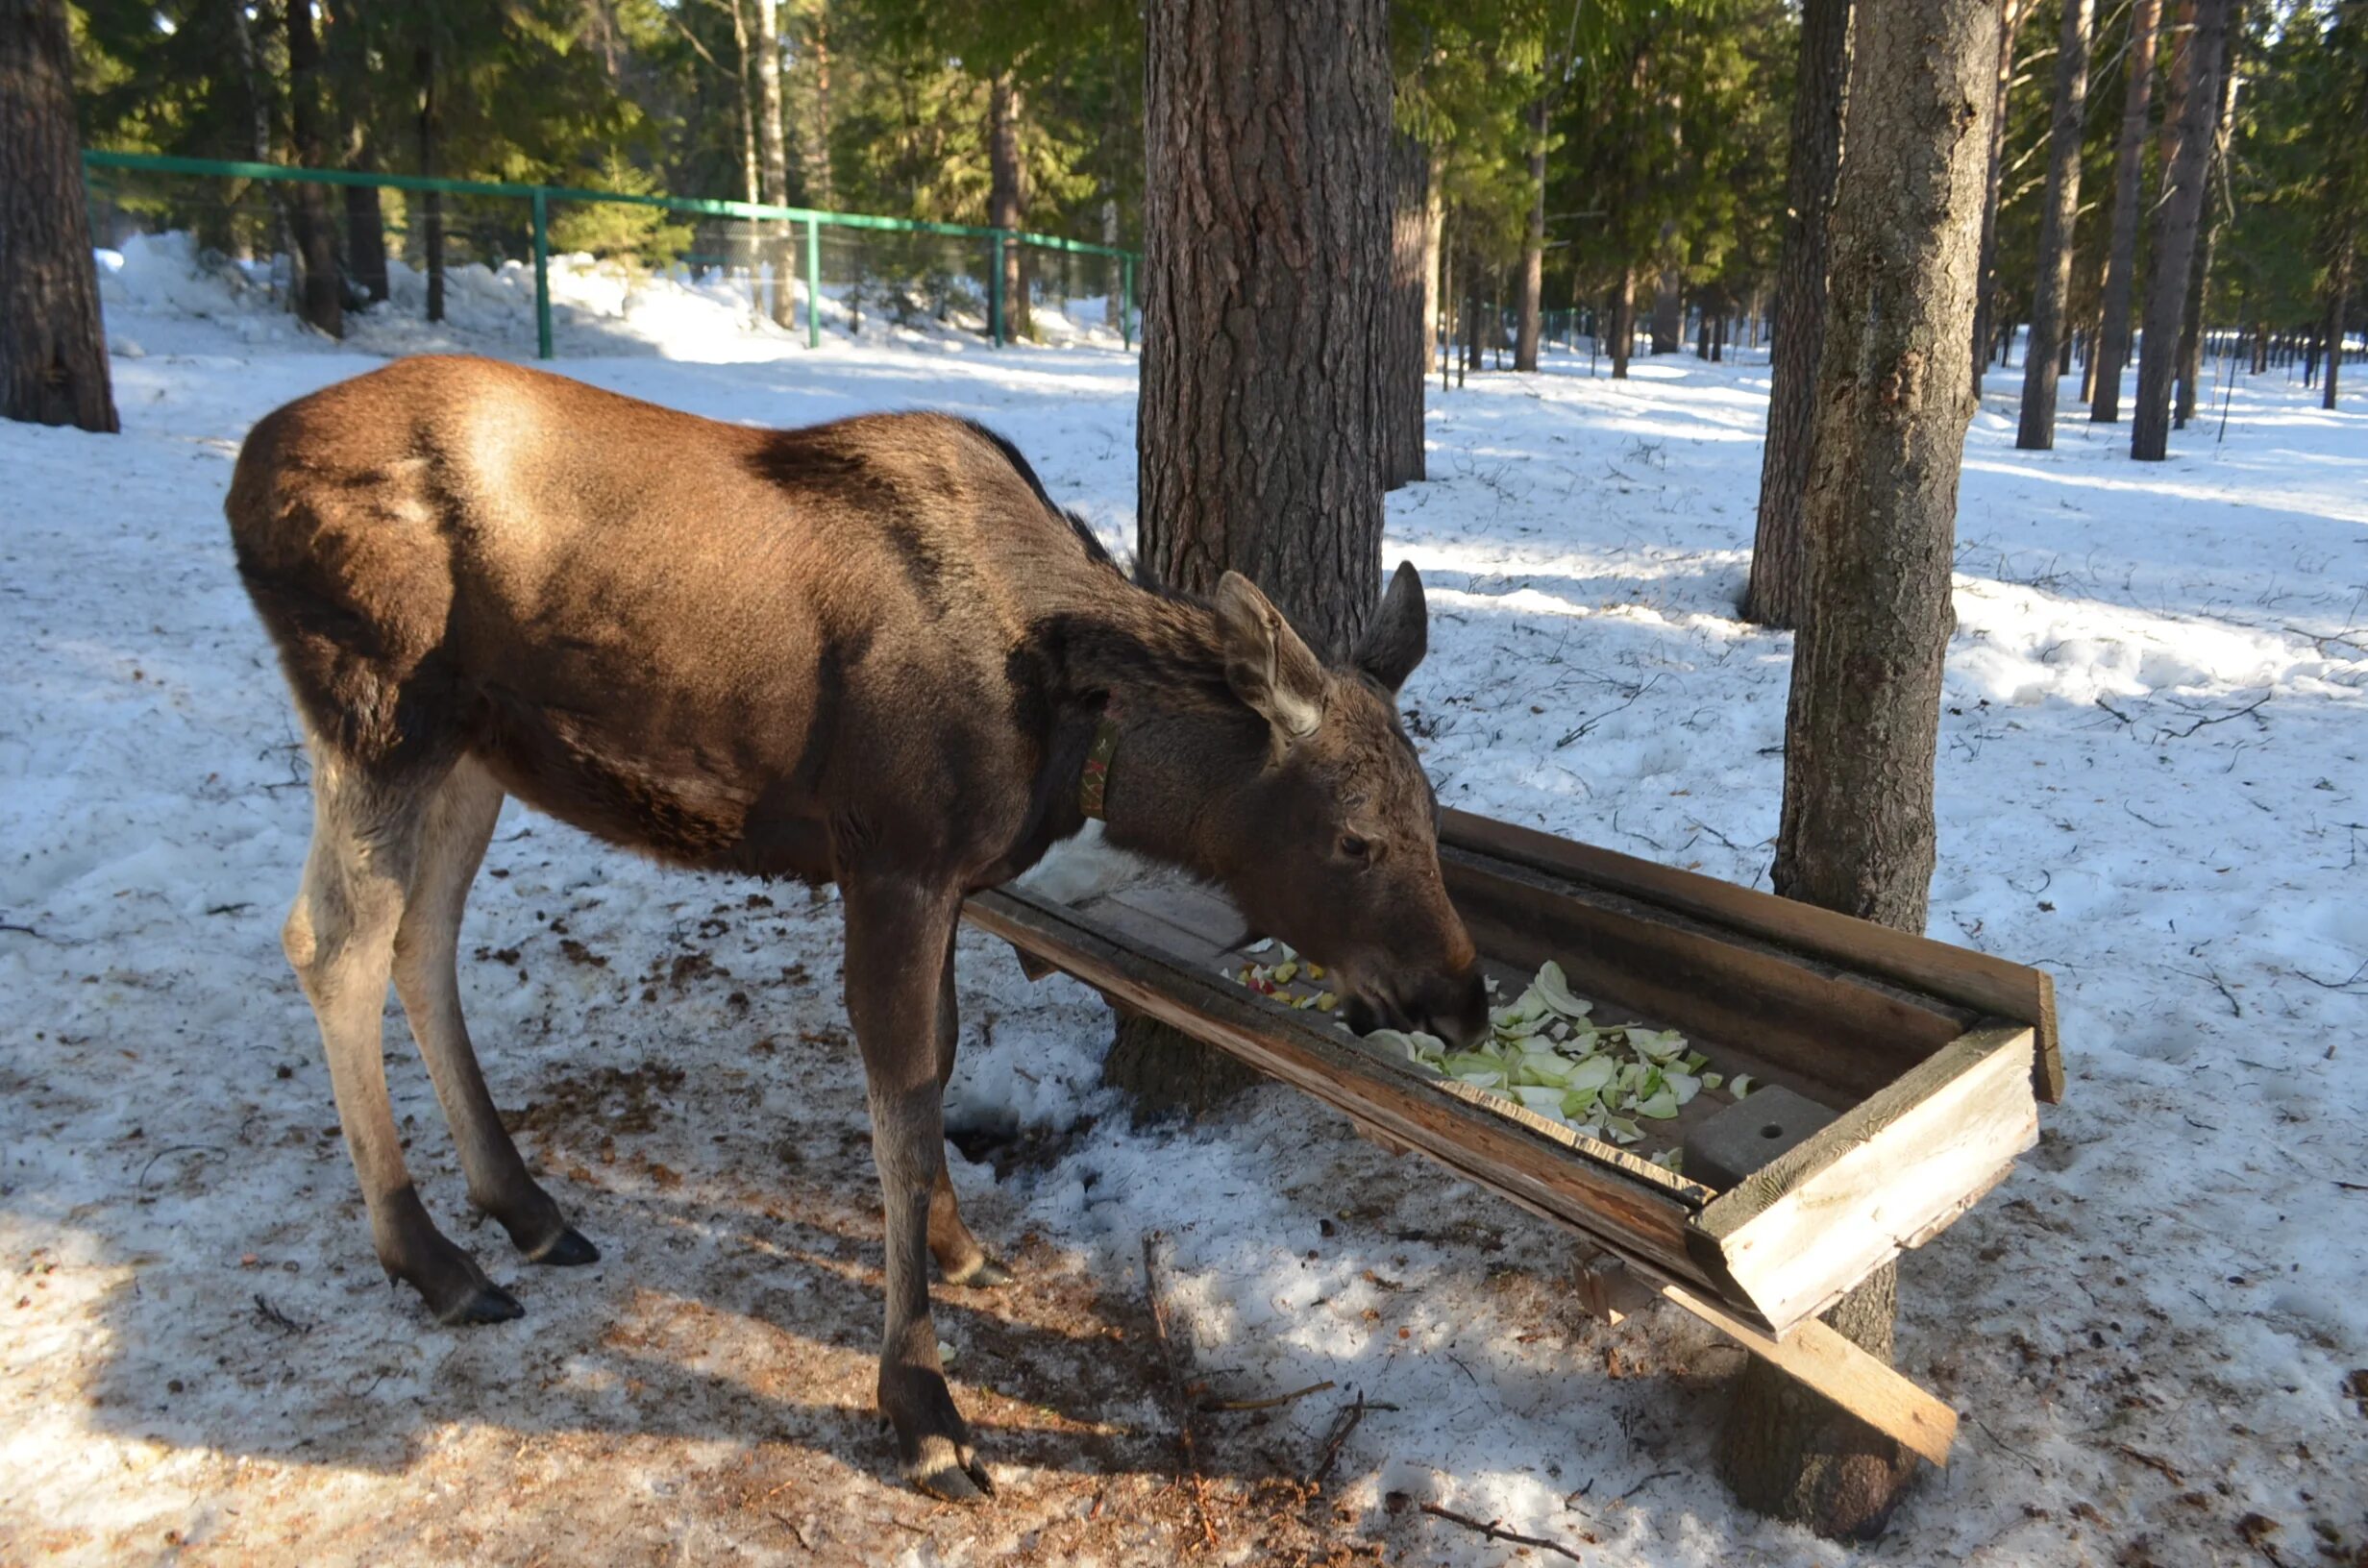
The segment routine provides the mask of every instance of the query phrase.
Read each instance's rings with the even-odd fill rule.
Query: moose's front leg
[[[865,1066],[876,1164],[884,1198],[886,1319],[877,1387],[880,1409],[895,1429],[903,1475],[924,1490],[948,1499],[968,1500],[994,1489],[944,1379],[926,1293],[931,1198],[943,1163],[942,1091],[937,1047],[943,964],[960,910],[957,894],[891,876],[847,878],[845,882],[847,1002]]]

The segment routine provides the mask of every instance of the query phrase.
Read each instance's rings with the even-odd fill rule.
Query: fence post
[[[806,288],[806,309],[807,346],[811,349],[819,348],[820,339],[820,270],[819,219],[807,218],[804,224]]]
[[[990,324],[993,343],[999,348],[1004,345],[1005,302],[1003,297],[1007,236],[1005,232],[999,229],[995,232],[990,281]]]
[[[1123,349],[1130,351],[1133,347],[1132,330],[1134,307],[1134,257],[1130,255],[1122,258],[1122,286],[1121,316]]]
[[[538,359],[548,360],[554,357],[553,326],[549,278],[548,202],[545,187],[536,186],[531,191],[532,241],[535,280],[535,302]]]

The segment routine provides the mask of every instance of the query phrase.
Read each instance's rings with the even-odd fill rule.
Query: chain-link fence
[[[1131,350],[1137,340],[1136,256],[1115,248],[1018,232],[629,192],[518,185],[93,151],[84,155],[94,235],[102,249],[102,297],[126,315],[150,310],[245,321],[257,334],[295,328],[284,318],[299,293],[303,235],[318,224],[330,231],[346,333],[373,347],[482,346],[551,356],[650,349],[700,357],[760,355],[789,344],[954,337]]]

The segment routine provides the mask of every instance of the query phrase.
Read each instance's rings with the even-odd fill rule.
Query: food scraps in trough
[[[1456,1050],[1429,1033],[1377,1030],[1363,1037],[1365,1042],[1394,1052],[1417,1068],[1448,1077],[1592,1138],[1629,1146],[1649,1136],[1642,1123],[1670,1121],[1702,1091],[1720,1091],[1739,1101],[1754,1087],[1748,1073],[1726,1078],[1678,1032],[1591,1021],[1592,1002],[1574,994],[1560,965],[1549,959],[1515,1002],[1491,1008],[1491,1037],[1468,1049]],[[1226,977],[1283,1005],[1330,1013],[1339,1005],[1335,992],[1316,989],[1326,978],[1322,967],[1302,961],[1287,945],[1271,943],[1280,952],[1277,962],[1225,968]],[[1652,1156],[1656,1164],[1678,1170],[1681,1151],[1673,1146]]]

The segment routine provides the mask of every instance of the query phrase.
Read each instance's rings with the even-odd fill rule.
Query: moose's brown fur
[[[1076,777],[1105,715],[1119,729],[1106,822],[1112,843],[1186,867],[1228,888],[1253,920],[1339,969],[1356,1017],[1467,1036],[1486,1023],[1475,956],[1438,875],[1434,803],[1391,699],[1425,644],[1420,583],[1402,567],[1353,666],[1327,669],[1247,581],[1230,576],[1207,603],[1131,585],[1005,442],[967,421],[927,414],[875,416],[793,431],[714,424],[505,363],[443,357],[406,360],[295,402],[259,422],[242,450],[227,505],[241,576],[279,649],[314,753],[315,833],[284,944],[316,1013],[381,1262],[450,1323],[514,1317],[519,1304],[433,1226],[411,1188],[386,1095],[377,1024],[391,975],[456,1137],[472,1199],[535,1262],[581,1263],[598,1256],[527,1170],[494,1111],[460,1014],[454,964],[462,905],[506,792],[590,832],[685,865],[837,882],[845,901],[847,1002],[864,1062],[886,1209],[887,1316],[878,1391],[909,1478],[956,1497],[990,1484],[944,1383],[928,1311],[924,1247],[954,1285],[1007,1279],[961,1221],[945,1165],[940,1102],[956,1038],[951,945],[963,896],[1018,873],[1082,824]]]

